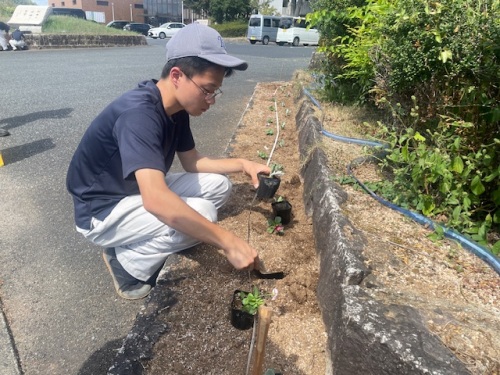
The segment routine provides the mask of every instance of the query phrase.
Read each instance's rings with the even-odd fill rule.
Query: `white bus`
[[[280,20],[280,17],[276,16],[262,15],[259,14],[255,15],[251,15],[249,20],[247,34],[247,38],[251,44],[255,44],[257,41],[262,42],[262,44],[266,45],[270,42],[276,42],[276,37]]]
[[[305,18],[301,17],[281,17],[278,31],[276,39],[276,43],[281,46],[287,43],[297,47],[299,44],[308,45],[318,45],[319,41],[319,34],[317,29],[313,28],[307,28],[308,25]]]

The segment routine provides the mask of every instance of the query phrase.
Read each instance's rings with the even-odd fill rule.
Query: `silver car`
[[[148,36],[154,38],[154,39],[159,38],[161,39],[170,38],[178,31],[182,28],[186,26],[184,23],[169,22],[171,23],[166,23],[161,25],[161,26],[155,28],[151,28],[148,32]]]

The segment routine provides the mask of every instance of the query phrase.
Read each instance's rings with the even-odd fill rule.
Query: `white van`
[[[276,39],[276,43],[281,46],[287,43],[297,47],[299,44],[308,45],[318,45],[319,41],[319,34],[317,28],[311,28],[307,29],[308,25],[305,18],[301,17],[281,17]]]
[[[251,44],[255,44],[257,41],[262,42],[262,44],[266,45],[270,42],[276,42],[276,38],[280,21],[280,17],[276,16],[262,15],[259,14],[255,15],[251,15],[249,20],[247,34],[247,38]]]

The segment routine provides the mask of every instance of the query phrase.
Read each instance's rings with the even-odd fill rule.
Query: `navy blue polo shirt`
[[[169,118],[164,110],[160,93],[154,79],[140,83],[137,88],[126,93],[107,106],[95,119],[86,131],[70,163],[66,180],[67,188],[73,198],[75,213],[75,222],[78,228],[89,229],[92,216],[102,220],[108,215],[119,201],[127,196],[140,194],[134,171],[145,168],[156,169],[166,174],[172,164],[176,152],[188,151],[196,147],[189,124],[189,115],[183,110]]]

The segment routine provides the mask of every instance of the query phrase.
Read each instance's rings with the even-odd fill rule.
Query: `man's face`
[[[178,101],[187,112],[193,116],[199,116],[210,108],[215,102],[221,92],[220,89],[223,81],[225,70],[223,67],[215,67],[207,70],[203,73],[195,75],[190,78],[181,71],[179,82]]]

